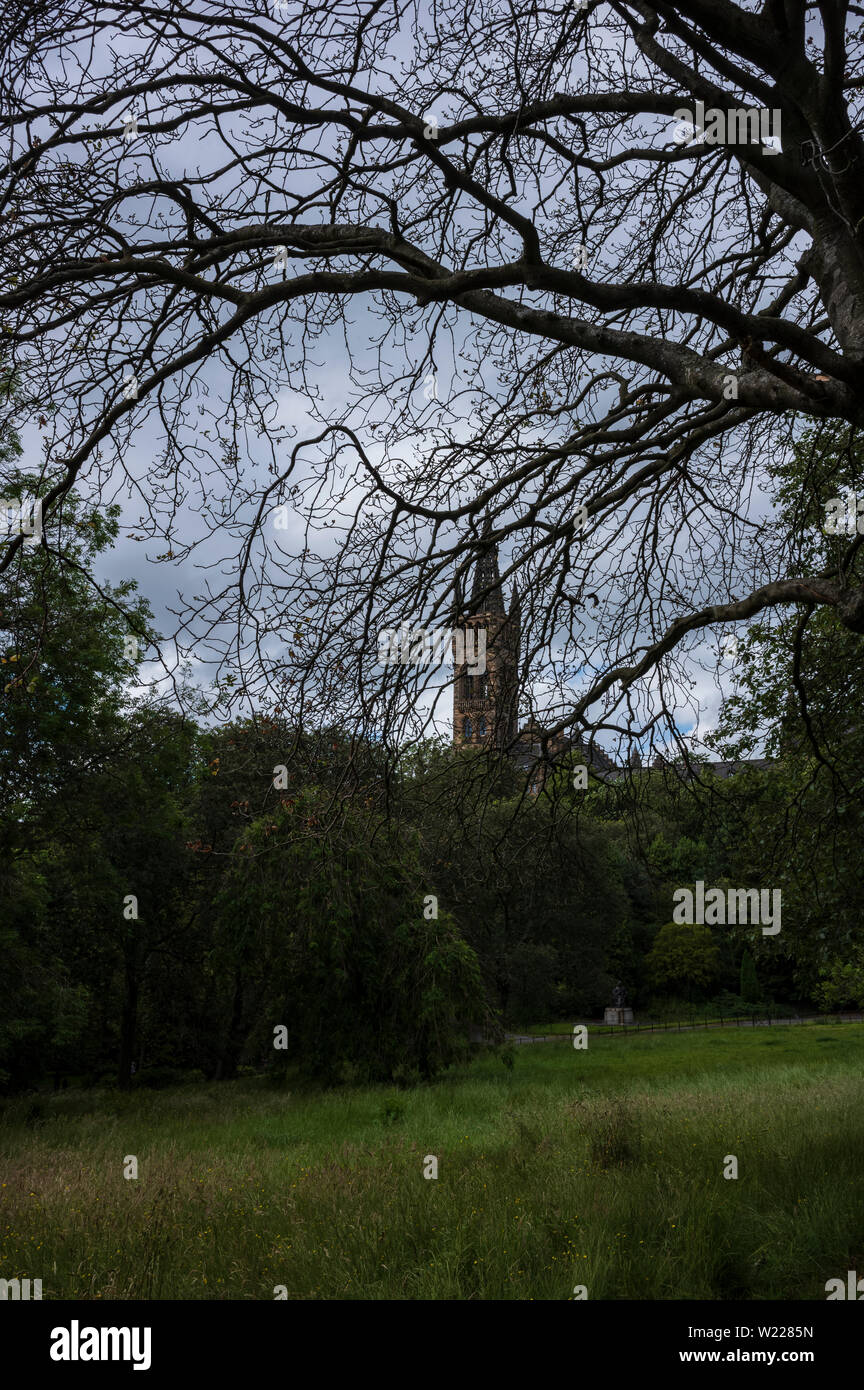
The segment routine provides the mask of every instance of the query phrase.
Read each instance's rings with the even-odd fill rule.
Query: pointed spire
[[[500,581],[497,547],[488,540],[492,530],[491,519],[487,516],[484,523],[481,540],[486,543],[475,566],[470,608],[472,614],[487,613],[505,616],[504,599]]]
[[[519,623],[521,616],[521,602],[515,580],[513,584],[509,616],[515,623]]]
[[[460,624],[464,611],[464,597],[461,579],[457,568],[454,580],[453,593],[452,618],[452,626],[456,627]]]

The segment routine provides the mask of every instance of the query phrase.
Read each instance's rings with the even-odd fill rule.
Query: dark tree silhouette
[[[422,669],[377,666],[379,628],[448,622],[477,557],[499,544],[503,580],[523,595],[523,672],[542,678],[550,733],[582,726],[641,737],[689,701],[684,661],[706,638],[769,608],[830,606],[851,632],[864,633],[859,537],[849,537],[824,568],[802,564],[799,537],[775,526],[762,503],[763,463],[816,423],[859,425],[864,377],[864,150],[860,127],[863,8],[840,0],[529,3],[286,3],[12,3],[0,20],[3,60],[0,335],[10,362],[44,411],[43,507],[49,533],[70,486],[104,496],[126,483],[141,500],[140,537],[163,539],[162,563],[179,565],[177,651],[206,651],[219,663],[224,709],[239,701],[289,703],[300,723],[317,712],[392,731],[427,719]],[[724,116],[727,143],[715,143],[716,125],[688,139],[682,116],[699,102]],[[22,537],[5,542],[0,567],[14,565]],[[759,108],[780,140],[766,144]]]

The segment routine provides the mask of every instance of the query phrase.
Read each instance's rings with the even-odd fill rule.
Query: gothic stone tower
[[[486,671],[473,673],[468,667],[477,664],[471,657],[479,648],[476,635],[466,638],[466,661],[454,666],[453,705],[453,740],[456,746],[505,749],[517,736],[520,629],[520,609],[515,584],[509,615],[505,609],[496,548],[491,546],[476,563],[470,600],[466,605],[457,589],[455,625],[469,632],[486,631]]]

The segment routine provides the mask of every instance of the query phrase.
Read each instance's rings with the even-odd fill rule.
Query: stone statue
[[[605,1009],[604,1018],[604,1023],[612,1025],[628,1025],[634,1022],[633,1010],[627,1004],[627,992],[622,982],[618,980],[612,991],[613,1004]]]

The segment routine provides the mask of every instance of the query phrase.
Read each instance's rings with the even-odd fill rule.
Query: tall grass
[[[272,1299],[278,1285],[293,1299],[567,1299],[583,1284],[590,1299],[825,1299],[825,1280],[864,1268],[864,1027],[822,1027],[592,1040],[585,1052],[555,1042],[518,1050],[512,1071],[491,1055],[433,1085],[403,1092],[374,1088],[315,1093],[271,1090],[251,1080],[148,1093],[70,1092],[5,1103],[0,1136],[0,1277],[42,1278],[44,1298]],[[423,1179],[423,1159],[429,1153],[439,1159],[439,1179]],[[125,1156],[139,1158],[138,1180],[123,1179]],[[737,1155],[739,1179],[723,1179],[724,1159]]]

